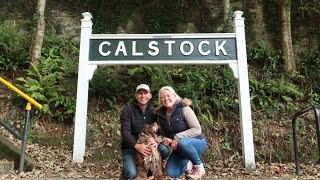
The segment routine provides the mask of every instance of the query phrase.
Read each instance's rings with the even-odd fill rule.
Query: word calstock
[[[98,50],[100,55],[104,57],[111,56],[152,56],[167,55],[165,56],[180,55],[189,56],[193,54],[197,54],[202,56],[215,55],[215,56],[224,55],[224,56],[228,55],[226,50],[224,46],[227,42],[227,40],[219,41],[210,41],[206,40],[198,41],[190,41],[186,40],[182,41],[169,40],[157,41],[152,40],[147,42],[145,41],[138,41],[134,40],[130,41],[126,40],[121,40],[117,41],[102,41],[99,46]]]

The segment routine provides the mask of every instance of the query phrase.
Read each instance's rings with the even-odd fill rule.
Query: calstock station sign
[[[183,60],[187,61],[206,60],[218,61],[229,60],[237,60],[236,41],[235,37],[220,38],[214,37],[187,37],[155,36],[133,37],[109,37],[111,38],[105,37],[90,37],[89,54],[89,61],[119,61],[142,60],[150,60],[154,61],[161,60]]]
[[[92,34],[92,17],[91,13],[87,12],[82,13],[83,17],[81,20],[81,30],[78,73],[77,93],[77,97],[75,119],[73,155],[73,162],[83,163],[85,155],[86,132],[88,112],[88,100],[89,82],[93,77],[94,73],[99,66],[128,65],[163,65],[167,64],[178,65],[192,64],[193,65],[201,65],[200,68],[204,65],[210,65],[214,64],[221,65],[228,65],[232,70],[234,77],[238,79],[238,88],[239,114],[241,133],[242,155],[246,170],[252,172],[255,168],[254,147],[250,100],[249,81],[248,75],[247,54],[245,36],[245,25],[242,11],[235,11],[233,14],[233,32],[225,33],[187,33],[165,34]]]

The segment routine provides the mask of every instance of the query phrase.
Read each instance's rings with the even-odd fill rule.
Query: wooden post
[[[239,79],[238,82],[238,90],[240,106],[240,119],[241,127],[242,153],[244,160],[245,169],[248,171],[251,171],[255,169],[254,147],[253,142],[253,135],[252,124],[251,111],[250,100],[249,83],[248,74],[247,61],[246,44],[245,39],[244,18],[242,17],[243,11],[235,11],[234,14],[234,25],[236,36],[237,42],[238,64]]]
[[[73,154],[73,161],[76,162],[81,163],[84,161],[85,147],[86,132],[87,120],[88,92],[89,86],[89,81],[92,77],[93,73],[97,66],[88,66],[89,48],[89,38],[92,32],[92,15],[88,12],[82,14],[84,18],[82,19],[81,28],[80,48],[79,61],[78,77],[77,92],[76,109],[75,122],[74,139]]]

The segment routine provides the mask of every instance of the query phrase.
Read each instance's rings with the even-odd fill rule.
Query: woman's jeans
[[[122,177],[126,179],[133,179],[137,176],[137,172],[136,159],[137,151],[133,148],[129,148],[127,149],[122,149],[122,158],[123,164],[122,173]],[[158,147],[158,149],[161,155],[162,159],[166,159],[169,155],[170,153],[170,149],[166,146],[162,144],[161,143]]]
[[[169,157],[165,168],[166,172],[166,174],[172,178],[179,178],[185,171],[187,167],[187,164],[189,160],[191,161],[193,165],[199,165],[202,163],[200,157],[201,154],[205,151],[207,143],[205,139],[194,138],[192,137],[188,137],[186,138],[181,138],[178,142],[177,149],[173,151],[172,152]],[[159,145],[166,146],[162,144],[161,144]]]

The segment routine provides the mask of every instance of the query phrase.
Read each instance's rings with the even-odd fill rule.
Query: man
[[[144,156],[148,156],[151,155],[151,149],[147,145],[143,144],[139,144],[136,142],[139,134],[142,130],[146,124],[150,124],[156,121],[156,116],[153,111],[153,109],[149,106],[149,102],[152,97],[151,91],[149,86],[145,84],[140,84],[136,89],[135,96],[136,102],[132,104],[125,107],[121,112],[120,118],[121,124],[121,132],[122,140],[121,144],[122,154],[123,167],[122,172],[122,178],[127,179],[133,179],[137,176],[136,157],[137,152]],[[157,142],[153,141],[154,146],[157,146]]]

